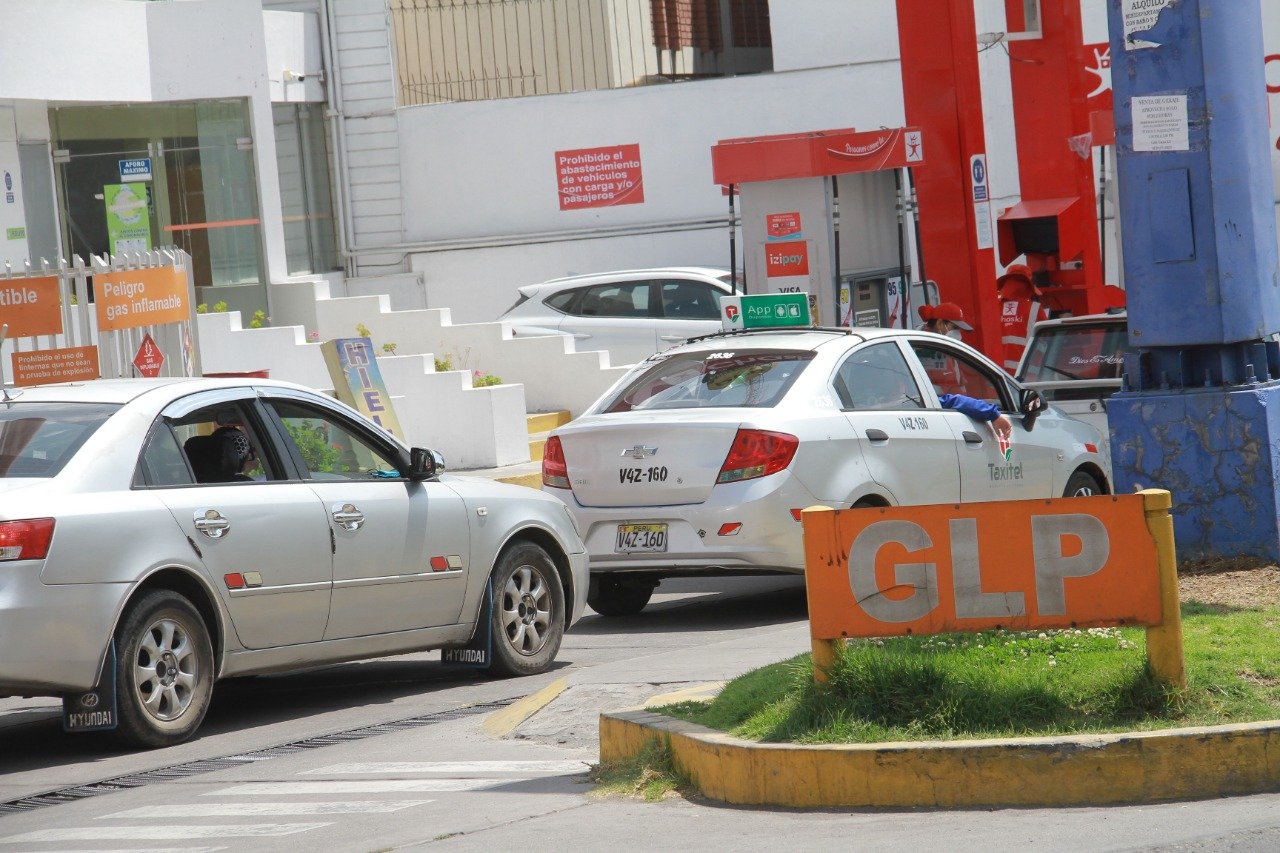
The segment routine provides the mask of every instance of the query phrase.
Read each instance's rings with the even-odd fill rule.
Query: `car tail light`
[[[729,483],[766,476],[785,469],[794,457],[799,441],[795,435],[752,429],[739,429],[718,476],[716,483]]]
[[[32,519],[0,522],[0,561],[28,560],[44,559],[47,554],[54,527],[54,518]]]
[[[567,471],[567,467],[561,442],[558,436],[552,436],[547,440],[544,450],[542,464],[542,479],[543,485],[557,488],[570,489],[571,487]]]

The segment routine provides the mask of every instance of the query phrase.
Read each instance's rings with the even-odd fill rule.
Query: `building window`
[[[389,0],[401,105],[480,100],[612,88],[772,71],[772,55],[768,0]]]
[[[288,272],[292,275],[324,272],[338,269],[330,175],[330,160],[322,104],[278,104],[273,107],[278,171],[279,176]]]

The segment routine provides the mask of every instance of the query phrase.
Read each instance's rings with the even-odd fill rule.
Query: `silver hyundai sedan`
[[[840,508],[954,503],[1106,494],[1110,467],[1096,429],[1053,410],[974,349],[944,336],[895,329],[806,329],[714,333],[662,352],[637,365],[580,417],[552,432],[543,455],[543,489],[564,501],[576,517],[591,558],[588,603],[603,616],[634,614],[644,608],[660,578],[681,575],[804,572],[800,511],[815,504]],[[987,424],[964,413],[959,397],[968,398],[970,411],[1011,420],[1011,445]]]
[[[4,391],[0,403],[0,695],[62,695],[68,730],[111,729],[133,746],[164,746],[190,738],[206,715],[215,679],[438,648],[455,661],[481,664],[500,676],[536,674],[552,664],[564,632],[583,612],[588,560],[572,519],[561,502],[524,487],[444,475],[437,453],[404,445],[347,406],[302,387],[268,380],[136,379]]]

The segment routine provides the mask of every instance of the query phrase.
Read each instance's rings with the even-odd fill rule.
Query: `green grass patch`
[[[1171,691],[1152,679],[1146,665],[1145,630],[1105,628],[1028,632],[992,632],[850,641],[839,655],[824,689],[814,686],[809,654],[755,670],[729,683],[713,701],[680,703],[653,710],[753,740],[771,742],[842,743],[1008,737],[1131,731],[1280,719],[1280,609],[1240,610],[1193,603],[1183,605],[1183,627],[1188,686],[1184,691]]]
[[[654,739],[639,753],[625,761],[598,764],[592,768],[590,778],[597,786],[592,793],[598,796],[616,796],[639,797],[651,802],[660,800],[676,793],[683,793],[691,789],[689,780],[675,767],[669,745]]]

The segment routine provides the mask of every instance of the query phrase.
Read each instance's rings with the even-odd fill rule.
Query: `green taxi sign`
[[[720,297],[722,327],[727,330],[736,330],[767,327],[804,327],[812,325],[808,295],[803,293],[779,293]]]

